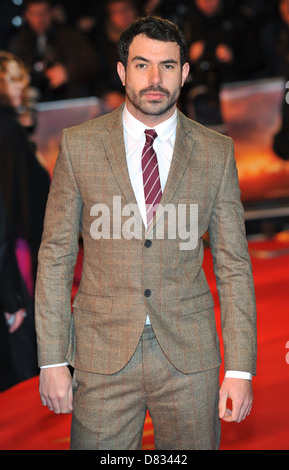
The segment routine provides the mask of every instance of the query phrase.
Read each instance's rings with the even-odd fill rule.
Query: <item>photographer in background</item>
[[[10,51],[18,56],[31,67],[32,84],[39,92],[39,101],[46,101],[62,99],[68,99],[91,96],[91,84],[97,73],[97,57],[93,47],[85,35],[75,29],[56,23],[53,16],[53,3],[49,0],[27,0],[24,11],[25,25],[22,30],[14,35],[10,44]]]
[[[251,79],[259,66],[259,52],[258,45],[254,38],[249,20],[239,12],[237,13],[227,7],[225,0],[194,0],[191,11],[184,22],[184,32],[189,44],[189,59],[191,73],[186,85],[186,103],[191,103],[194,108],[195,116],[190,116],[190,111],[185,109],[189,116],[203,124],[215,126],[223,123],[219,95],[222,83]]]

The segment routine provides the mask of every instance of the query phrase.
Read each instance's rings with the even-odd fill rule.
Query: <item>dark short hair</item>
[[[159,17],[151,16],[147,17],[143,17],[139,18],[132,23],[129,28],[122,33],[118,45],[119,60],[126,68],[130,46],[136,36],[142,34],[147,36],[148,38],[166,42],[175,42],[179,45],[180,49],[181,65],[183,66],[187,59],[187,43],[182,32],[177,25],[168,20]]]

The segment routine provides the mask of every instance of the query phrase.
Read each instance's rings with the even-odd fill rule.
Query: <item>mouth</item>
[[[164,89],[158,88],[155,89],[151,88],[147,88],[141,92],[141,96],[145,96],[149,101],[160,101],[164,98],[169,96],[169,92]]]
[[[158,101],[162,100],[165,96],[165,94],[160,92],[148,92],[143,95],[149,100],[154,101]]]

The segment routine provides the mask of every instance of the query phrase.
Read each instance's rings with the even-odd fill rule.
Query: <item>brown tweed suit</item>
[[[112,232],[100,240],[93,239],[90,232],[91,225],[95,218],[90,213],[92,206],[98,203],[107,204],[113,217],[113,196],[121,196],[122,205],[136,203],[127,168],[123,134],[122,107],[112,113],[63,132],[60,153],[56,164],[46,213],[44,234],[39,256],[39,266],[36,293],[36,318],[40,366],[68,361],[76,368],[82,371],[104,374],[115,374],[128,363],[136,349],[143,331],[147,314],[150,318],[155,335],[164,354],[176,369],[187,374],[217,368],[220,363],[219,345],[215,325],[213,300],[202,268],[203,254],[202,235],[209,231],[214,266],[221,306],[225,361],[225,370],[237,370],[255,373],[256,354],[255,303],[251,267],[244,230],[243,215],[232,140],[207,129],[188,119],[179,112],[175,147],[169,177],[153,225],[147,232],[143,229],[143,239],[113,239]],[[166,228],[167,214],[163,209],[166,204],[198,204],[198,243],[196,249],[184,251],[179,249],[180,240],[168,239],[166,229],[164,240],[154,239],[154,228],[163,222]],[[70,304],[72,279],[78,250],[78,235],[82,232],[85,253],[80,287],[74,303],[72,316]],[[149,249],[144,243],[147,238],[153,240]],[[140,213],[136,213],[137,224],[142,224]],[[149,298],[143,294],[148,288],[151,292]]]

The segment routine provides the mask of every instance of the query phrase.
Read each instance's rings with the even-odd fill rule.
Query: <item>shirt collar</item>
[[[123,115],[123,124],[126,131],[134,140],[139,140],[144,139],[144,131],[149,128],[145,124],[138,120],[128,111],[126,106],[124,106]],[[174,113],[169,119],[158,125],[154,127],[157,134],[161,141],[167,141],[172,136],[176,129],[177,123],[177,109]]]

